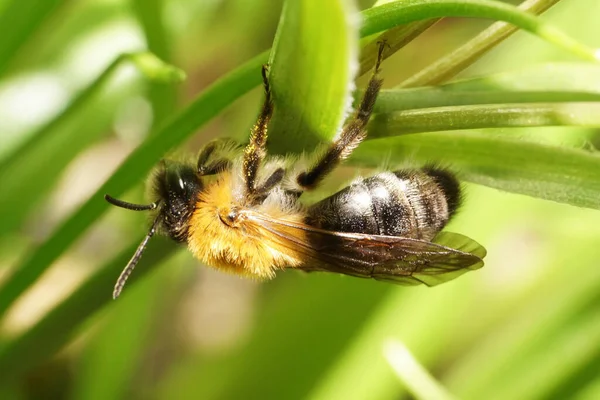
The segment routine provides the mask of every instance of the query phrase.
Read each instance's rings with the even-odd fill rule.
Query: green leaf
[[[496,22],[489,27],[446,56],[440,58],[401,83],[398,87],[414,87],[426,85],[433,85],[445,82],[475,62],[483,56],[490,50],[514,33],[518,31],[517,26],[509,24],[505,22]],[[526,0],[517,7],[520,9],[538,15],[542,13],[561,0]]]
[[[133,0],[132,5],[136,15],[143,29],[149,51],[156,55],[159,58],[168,62],[172,62],[172,56],[169,43],[169,36],[163,21],[165,13],[164,10],[164,0]],[[160,124],[167,117],[171,115],[176,108],[177,100],[177,88],[172,86],[167,86],[152,82],[149,85],[149,98],[152,104],[154,120],[154,124]]]
[[[406,110],[447,107],[448,114],[454,114],[458,115],[462,112],[475,114],[478,110],[465,108],[450,108],[451,106],[472,105],[497,105],[497,109],[493,107],[484,107],[479,111],[484,112],[488,111],[501,113],[508,108],[512,108],[515,113],[520,108],[511,106],[504,103],[544,103],[554,102],[561,103],[570,102],[570,107],[581,115],[573,114],[559,120],[557,116],[553,121],[546,119],[546,124],[594,126],[599,119],[593,115],[586,115],[586,109],[592,112],[596,109],[597,104],[591,104],[580,107],[572,102],[600,102],[600,93],[580,91],[549,92],[537,91],[495,91],[477,92],[449,91],[439,88],[432,89],[400,90],[392,90],[382,91],[378,99],[376,111],[380,113],[390,113],[397,110]],[[512,126],[528,114],[533,114],[539,105],[524,106],[522,115],[517,115],[517,120],[509,120],[508,115],[500,120],[506,119],[505,126]],[[441,130],[462,129],[469,129],[473,127],[466,120],[460,122],[465,128],[458,128],[459,125],[441,127]],[[398,114],[397,118],[392,115],[387,115],[380,118],[378,123],[383,124],[388,117],[390,120],[406,118],[408,114]],[[544,123],[543,119],[525,121],[522,126],[538,126]],[[546,106],[545,112],[557,114],[561,112],[561,106]],[[439,110],[423,111],[422,118],[435,116]],[[388,132],[384,129],[378,134],[383,137],[395,131],[396,126],[390,128]],[[409,127],[400,125],[400,131],[395,134],[406,131]],[[441,124],[435,121],[432,130],[437,130]],[[423,121],[423,130],[426,130],[427,121]],[[420,114],[415,111],[414,116]],[[543,106],[539,111],[544,111]]]
[[[396,340],[388,340],[384,345],[384,353],[387,360],[390,365],[394,370],[398,378],[416,399],[429,400],[451,400],[455,398],[437,381],[436,381],[426,369],[413,356],[408,348],[402,343]]]
[[[143,367],[143,360],[148,357],[147,350],[152,344],[156,318],[162,313],[168,293],[168,274],[173,277],[173,269],[162,268],[134,288],[128,288],[127,293],[112,305],[112,310],[94,331],[78,363],[74,388],[72,398],[76,399],[99,400],[125,398],[132,385],[137,371]],[[87,284],[109,289],[94,277]],[[84,294],[80,301],[95,301],[89,294]],[[73,331],[77,325],[70,321],[66,331]],[[98,293],[94,295],[106,297],[110,292]],[[143,275],[151,271],[143,265]],[[67,299],[61,306],[69,304]],[[136,279],[140,278],[136,271]],[[165,263],[153,264],[160,265]]]
[[[124,59],[129,59],[142,73],[150,82],[163,83],[175,83],[182,82],[186,77],[183,71],[166,63],[151,52],[141,52],[124,55]]]
[[[318,2],[290,0],[285,2],[271,57],[271,65],[269,79],[274,92],[275,114],[269,127],[270,133],[270,147],[278,153],[295,152],[314,147],[319,141],[329,141],[341,127],[346,112],[350,104],[354,78],[357,70],[358,40],[358,24],[356,20],[356,12],[348,0],[334,0]]]
[[[536,291],[528,291],[528,299],[522,299],[512,312],[510,325],[498,320],[495,326],[490,327],[489,334],[479,345],[467,347],[461,359],[452,370],[447,379],[447,386],[461,398],[469,399],[538,398],[550,398],[554,388],[587,363],[597,363],[600,328],[597,307],[598,295],[600,287],[600,274],[597,265],[598,252],[589,246],[594,246],[594,236],[587,237],[586,233],[577,234],[572,238],[560,232],[548,234],[557,239],[548,242],[544,252],[529,268],[542,267],[539,272],[543,275],[535,281]],[[576,279],[572,270],[566,265],[577,265]],[[472,315],[477,315],[479,310],[473,310]],[[531,382],[538,382],[532,388]],[[482,313],[489,310],[481,309]]]
[[[69,341],[77,331],[82,322],[91,317],[95,312],[113,302],[111,295],[116,279],[137,248],[137,242],[112,260],[84,282],[77,290],[46,314],[32,327],[22,334],[0,347],[0,368],[3,372],[0,376],[0,383],[8,382],[12,378],[24,373],[28,368],[53,355]],[[153,270],[148,267],[147,261],[152,260],[152,265],[158,265],[170,255],[176,247],[172,241],[162,237],[153,238],[152,246],[149,246],[135,271],[135,279],[138,280]]]
[[[506,383],[492,393],[488,390],[485,397],[491,400],[495,399],[500,400],[510,398],[544,399],[549,398],[555,393],[562,383],[574,378],[573,374],[579,370],[589,367],[597,370],[600,351],[598,344],[600,340],[600,318],[596,308],[592,306],[592,310],[580,311],[578,317],[568,321],[562,330],[556,333],[545,331],[539,334],[538,339],[531,342],[530,350],[522,354],[522,359],[511,359],[511,370],[505,372],[498,380]],[[571,392],[567,392],[565,398],[570,396]],[[531,347],[536,347],[535,351],[531,351]],[[536,386],[530,383],[537,382]],[[479,398],[474,395],[473,399]]]
[[[182,71],[164,62],[149,52],[121,54],[88,86],[79,93],[62,112],[39,128],[21,145],[0,162],[0,174],[3,184],[3,189],[0,193],[0,209],[13,211],[3,216],[3,222],[0,226],[0,235],[15,229],[22,224],[27,215],[31,210],[50,189],[66,166],[80,153],[107,133],[106,127],[111,118],[108,114],[103,125],[92,119],[99,116],[100,112],[94,110],[97,114],[88,116],[84,121],[75,118],[85,113],[93,100],[115,73],[119,69],[125,64],[132,62],[147,80],[165,83],[180,82],[185,76]],[[37,185],[24,185],[23,182],[33,182]]]
[[[195,354],[183,368],[173,370],[158,389],[160,399],[168,397],[168,393],[194,393],[195,397],[205,399],[229,399],[252,398],[276,399],[286,392],[286,399],[304,399],[347,343],[386,295],[398,287],[390,285],[329,274],[311,274],[303,277],[297,272],[291,271],[278,276],[276,280],[263,285],[264,292],[258,300],[257,312],[252,333],[243,343],[225,354]],[[265,372],[269,371],[267,385]]]
[[[535,16],[522,11],[515,7],[501,2],[488,0],[403,0],[364,10],[364,18],[370,22],[363,25],[360,32],[362,36],[366,36],[389,29],[399,24],[439,17],[470,17],[485,18],[509,22],[524,30],[528,31],[553,44],[583,59],[599,61],[598,51],[588,47],[578,42],[554,27],[543,22]]]
[[[600,155],[596,152],[549,146],[511,137],[477,133],[455,132],[451,133],[432,133],[404,136],[379,140],[367,140],[352,154],[351,163],[372,167],[379,167],[382,159],[393,165],[406,164],[407,160],[420,164],[440,162],[451,166],[459,172],[459,176],[468,181],[510,192],[518,193],[579,206],[600,209]]]
[[[360,330],[356,331],[350,342],[314,387],[308,398],[312,400],[363,399],[367,398],[388,399],[398,398],[401,390],[397,377],[383,355],[384,345],[390,339],[401,340],[425,366],[432,359],[436,358],[451,339],[451,334],[441,336],[440,332],[453,332],[453,315],[441,311],[450,309],[455,311],[464,310],[470,303],[471,290],[457,291],[452,284],[440,286],[434,290],[422,287],[405,290],[396,287],[391,289],[389,294],[364,322]],[[465,285],[466,280],[458,280],[457,285]],[[400,316],[411,315],[410,321]]]
[[[43,69],[49,66],[60,65],[66,55],[77,46],[74,39],[88,37],[119,18],[127,8],[128,4],[116,2],[97,2],[83,3],[70,0],[64,0],[62,8],[49,18],[48,23],[43,23],[34,34],[32,40],[26,41],[15,58],[14,71],[21,68],[31,70],[39,68]]]
[[[3,38],[0,42],[0,75],[3,74],[16,54],[26,41],[31,38],[44,21],[68,2],[65,0],[31,0],[26,4],[18,0],[12,0],[0,13],[0,26],[2,26],[4,31]]]
[[[584,92],[596,93],[600,92],[600,66],[595,64],[579,62],[562,62],[558,63],[548,63],[477,78],[461,80],[441,86],[450,90],[461,90],[470,91],[491,90],[536,91],[557,92],[561,91]]]
[[[380,138],[412,133],[503,127],[575,126],[590,127],[600,127],[600,103],[537,103],[535,104],[495,104],[443,107],[427,109],[410,110],[378,115],[371,122],[369,126],[370,139]]]
[[[170,270],[163,269],[160,274],[155,274],[143,284],[133,289],[115,305],[114,309],[89,341],[79,362],[72,397],[92,400],[113,399],[126,397],[133,380],[144,359],[147,355],[146,349],[150,344],[153,324],[165,303],[165,296],[156,296],[156,293],[168,294],[165,273],[172,275]],[[186,77],[182,71],[167,65],[163,60],[172,61],[171,53],[166,30],[163,23],[163,0],[133,0],[133,8],[143,28],[150,53],[140,54],[132,60],[145,75],[153,77],[148,83],[148,97],[152,105],[153,126],[159,126],[176,108],[178,86],[163,84],[182,80]],[[73,331],[79,321],[75,320],[67,331]],[[153,268],[147,267],[144,272],[148,273]],[[152,266],[159,266],[161,262],[155,262]],[[92,279],[92,284],[99,284]]]
[[[574,395],[573,399],[578,400],[594,400],[600,398],[600,380],[595,380],[587,386],[580,390]]]
[[[395,27],[383,33],[369,43],[361,49],[359,77],[371,70],[374,66],[378,57],[380,47],[380,43],[385,42],[385,46],[382,53],[382,59],[384,60],[405,46],[440,20],[438,19],[431,19],[429,20],[419,21]]]
[[[389,113],[395,111],[451,106],[517,103],[580,102],[600,101],[600,66],[587,63],[550,63],[527,68],[522,70],[463,80],[440,86],[409,89],[401,89],[383,90],[378,98],[376,106],[376,113]]]

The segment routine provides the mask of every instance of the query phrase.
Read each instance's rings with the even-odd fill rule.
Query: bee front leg
[[[303,190],[310,190],[317,186],[319,182],[353,151],[366,136],[366,126],[371,116],[377,97],[382,86],[383,80],[379,78],[380,65],[383,57],[383,51],[386,44],[382,42],[379,49],[378,58],[373,75],[372,75],[360,104],[352,119],[346,124],[336,140],[332,143],[326,151],[318,160],[312,168],[298,175],[297,182]]]
[[[252,129],[249,143],[244,150],[243,169],[243,173],[246,186],[246,191],[249,196],[253,196],[257,193],[256,181],[258,170],[266,155],[267,128],[273,112],[273,106],[272,95],[267,75],[268,73],[268,65],[263,65],[262,71],[262,75],[265,93],[265,98],[262,109],[257,121]]]
[[[219,138],[210,142],[203,147],[199,154],[197,164],[197,172],[199,176],[207,176],[217,174],[230,167],[231,163],[230,158],[227,153],[234,151],[234,149],[239,148],[239,144],[229,138]]]

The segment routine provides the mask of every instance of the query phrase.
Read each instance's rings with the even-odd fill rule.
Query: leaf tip
[[[167,63],[152,53],[148,52],[142,52],[140,53],[135,53],[130,56],[132,61],[136,66],[148,79],[162,83],[178,83],[183,81],[187,77],[184,71],[174,66]]]

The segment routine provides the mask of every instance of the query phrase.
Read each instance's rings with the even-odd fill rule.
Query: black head
[[[178,242],[184,242],[187,240],[189,221],[194,211],[198,196],[203,187],[202,182],[195,169],[188,165],[180,163],[170,162],[164,162],[154,175],[153,182],[154,196],[162,201],[162,206],[160,212],[162,216],[160,223],[163,230],[174,240]]]
[[[130,203],[105,195],[105,199],[110,203],[121,208],[137,211],[154,210],[158,208],[158,212],[149,231],[118,279],[113,292],[113,299],[119,296],[126,281],[141,257],[149,240],[160,226],[173,239],[179,242],[185,241],[188,235],[189,221],[195,209],[197,198],[203,187],[201,180],[193,167],[180,163],[164,161],[154,174],[153,179],[154,196],[158,200],[148,205],[140,205]]]

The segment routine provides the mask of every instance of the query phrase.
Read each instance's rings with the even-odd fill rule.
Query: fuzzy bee
[[[273,278],[278,270],[292,268],[307,271],[324,271],[391,282],[403,285],[425,284],[430,286],[450,280],[466,271],[482,267],[486,250],[476,242],[459,234],[441,231],[455,213],[461,201],[460,186],[454,175],[445,169],[434,167],[381,173],[355,182],[344,189],[312,205],[305,205],[299,201],[303,193],[317,188],[323,179],[352,152],[366,136],[366,127],[382,84],[379,74],[382,46],[374,71],[360,104],[335,141],[305,170],[299,171],[276,159],[268,159],[266,150],[267,128],[274,109],[266,65],[262,70],[265,98],[261,113],[251,132],[249,143],[243,149],[226,140],[211,141],[200,151],[196,165],[169,161],[163,161],[154,173],[153,182],[155,201],[147,206],[120,201],[106,194],[105,199],[115,206],[137,211],[154,210],[156,215],[148,233],[118,279],[112,297],[118,297],[127,279],[138,262],[150,238],[159,230],[178,242],[186,243],[190,251],[207,265],[240,275],[263,279]]]

